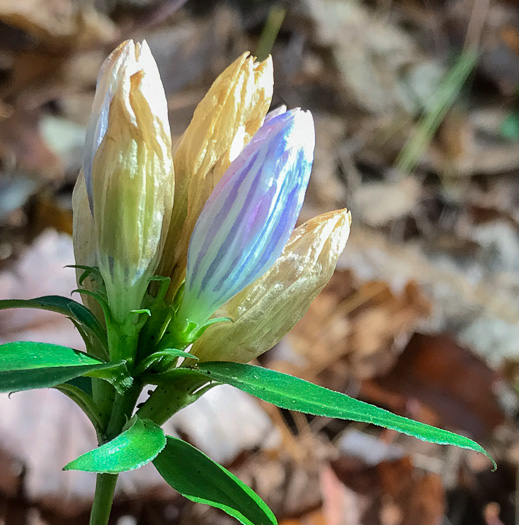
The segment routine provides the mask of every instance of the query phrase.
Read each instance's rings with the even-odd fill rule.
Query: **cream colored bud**
[[[92,214],[90,210],[89,203],[83,170],[81,170],[75,185],[72,196],[73,218],[73,241],[75,260],[77,265],[95,267],[97,266],[95,229]],[[104,318],[98,302],[91,296],[84,294],[81,298],[82,302],[91,310],[95,313],[102,322]],[[96,291],[92,278],[87,278],[82,284],[83,288],[92,292]],[[85,270],[78,268],[76,271],[76,277],[79,289],[81,287],[79,281]]]
[[[85,180],[93,217],[97,264],[105,282],[109,305],[116,320],[121,321],[130,310],[139,308],[150,278],[155,271],[162,252],[172,212],[174,183],[170,133],[166,99],[156,64],[146,43],[134,45],[130,40],[118,48],[107,60],[101,71],[92,115],[87,132],[84,166]],[[82,253],[84,248],[78,246],[75,253]],[[76,234],[79,243],[82,234]]]
[[[193,346],[192,353],[202,361],[229,361],[245,363],[255,358],[271,348],[301,319],[313,300],[320,292],[332,276],[339,256],[343,250],[349,234],[351,216],[347,210],[338,210],[315,217],[294,231],[282,254],[268,272],[231,299],[216,312],[215,317],[230,317],[234,323],[222,323],[211,326]]]
[[[253,57],[245,53],[220,74],[196,109],[191,122],[181,139],[176,151],[174,159],[176,177],[175,206],[165,249],[159,268],[159,274],[172,277],[169,296],[171,299],[184,277],[189,240],[197,219],[205,203],[215,186],[231,163],[239,154],[261,125],[270,105],[273,88],[273,71],[271,57],[260,63],[255,62]]]

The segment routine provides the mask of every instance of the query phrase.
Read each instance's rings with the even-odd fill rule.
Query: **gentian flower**
[[[216,317],[232,318],[233,323],[220,323],[211,327],[195,342],[191,351],[201,361],[220,361],[249,362],[274,346],[303,316],[316,296],[320,293],[333,274],[339,256],[342,252],[348,238],[351,219],[348,210],[338,210],[315,217],[294,230],[281,255],[266,273],[228,301],[214,313]]]
[[[150,278],[156,270],[168,230],[173,204],[174,182],[170,132],[166,99],[156,64],[146,43],[138,44],[129,41],[120,45],[105,61],[99,75],[92,113],[87,128],[82,173],[78,179],[74,194],[74,241],[77,264],[97,265],[103,278],[111,312],[117,322],[122,322],[129,311],[140,308]]]
[[[195,226],[189,246],[185,287],[178,317],[201,325],[225,302],[259,277],[271,266],[281,253],[294,227],[302,205],[312,165],[314,145],[314,127],[311,113],[297,109],[282,113],[268,120],[233,162],[210,196],[201,213]]]
[[[214,188],[231,163],[251,139],[260,127],[270,106],[273,89],[273,72],[272,61],[270,57],[259,63],[247,52],[238,58],[220,74],[196,109],[191,122],[176,147],[174,159],[176,180],[175,197],[175,205],[166,244],[159,267],[159,274],[172,278],[167,298],[172,299],[185,276],[188,246],[194,226],[202,209]]]
[[[270,58],[258,64],[245,52],[218,77],[196,110],[172,157],[166,101],[157,67],[147,46],[125,42],[109,56],[101,70],[86,139],[83,167],[73,193],[74,221],[74,245],[77,264],[99,267],[112,317],[121,324],[131,311],[141,309],[147,291],[151,317],[143,337],[146,356],[157,348],[184,347],[193,342],[192,352],[201,360],[226,360],[246,362],[269,349],[298,321],[331,276],[349,234],[350,216],[345,209],[319,216],[294,230],[307,186],[313,160],[314,128],[310,112],[282,107],[267,114],[272,94],[272,63]],[[159,287],[148,287],[153,274],[171,279]],[[214,316],[228,318],[234,321],[209,326]],[[94,302],[87,296],[83,300],[101,318]],[[82,284],[94,292],[97,285],[87,282]]]

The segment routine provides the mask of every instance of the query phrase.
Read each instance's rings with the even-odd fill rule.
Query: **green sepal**
[[[151,393],[149,398],[141,405],[137,413],[139,417],[149,419],[160,425],[164,423],[175,413],[199,399],[209,389],[216,385],[210,382],[205,375],[199,374],[194,374],[192,369],[181,367],[174,370],[174,380],[170,382],[168,372],[161,374],[154,373],[144,374],[141,379],[144,383],[151,384],[156,384],[157,388]]]
[[[210,326],[224,322],[234,322],[232,318],[226,317],[219,317],[210,319],[198,328],[193,332],[193,338],[192,342],[193,342],[200,338],[203,334]]]
[[[92,277],[92,281],[96,283],[96,289],[95,293],[105,302],[107,302],[107,297],[105,284],[104,279],[98,267],[93,267],[85,265],[67,265],[66,268],[79,269],[84,270],[78,280],[78,284],[80,287],[84,286],[84,282],[88,277]]]
[[[103,282],[103,278],[100,271],[98,267],[94,266],[82,265],[66,265],[65,268],[78,269],[84,270],[79,279],[78,285],[82,285],[85,279],[91,275],[93,275],[101,282]]]
[[[159,275],[154,275],[149,279],[150,283],[154,282],[158,283],[157,287],[158,289],[156,295],[156,297],[152,297],[150,301],[153,305],[154,302],[163,302],[166,296],[166,295],[172,278]]]
[[[149,309],[145,308],[142,309],[132,310],[128,313],[134,315],[140,315],[142,314],[148,316],[146,317],[151,317],[151,313]]]
[[[82,455],[65,466],[62,470],[77,470],[89,472],[115,474],[140,468],[156,458],[166,445],[166,438],[162,429],[151,421],[134,417],[130,422],[129,428],[107,443]]]
[[[301,379],[266,368],[245,364],[229,362],[205,362],[191,369],[193,374],[203,375],[209,380],[228,384],[281,408],[297,411],[313,415],[369,423],[401,432],[425,441],[445,445],[451,445],[479,452],[487,456],[492,462],[495,470],[498,466],[486,450],[474,441],[466,437],[397,415],[368,403],[352,398],[342,393],[330,390]],[[162,381],[170,380],[174,381],[176,374],[185,375],[189,369],[179,368],[160,375]]]
[[[176,312],[177,312],[179,308],[183,298],[185,286],[185,279],[184,279],[177,290],[171,305],[175,313]]]
[[[113,364],[103,362],[87,354],[71,348],[45,343],[20,341],[0,345],[0,392],[8,392],[42,388],[53,387],[70,380],[91,373],[100,372],[104,369],[113,368]]]
[[[88,290],[79,288],[74,290],[70,293],[78,293],[81,295],[87,295],[93,297],[99,304],[106,318],[111,318],[110,308],[109,308],[106,297],[102,294]]]
[[[161,350],[170,346],[175,347],[186,348],[197,340],[204,333],[206,329],[215,324],[225,322],[232,322],[232,318],[223,317],[210,319],[208,321],[201,325],[189,320],[182,321],[177,318],[173,318],[159,345],[159,349]]]
[[[167,436],[167,442],[165,448],[153,461],[154,466],[169,485],[189,500],[209,505],[222,510],[243,524],[248,525],[276,525],[277,521],[273,513],[260,497],[237,477],[196,448],[184,441],[175,437]]]
[[[146,370],[165,358],[170,358],[175,359],[181,357],[187,359],[193,359],[194,361],[198,361],[197,357],[190,353],[179,349],[168,348],[158,352],[153,353],[141,361],[134,371],[134,375],[137,377],[146,371]]]

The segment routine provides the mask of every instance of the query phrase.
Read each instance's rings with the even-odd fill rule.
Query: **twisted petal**
[[[314,299],[320,292],[332,276],[339,256],[343,250],[349,234],[350,222],[350,214],[345,210],[338,210],[314,218],[295,230],[281,255],[268,272],[231,299],[216,312],[216,316],[231,317],[235,322],[217,324],[210,327],[194,345],[192,351],[201,361],[211,361],[215,360],[241,362],[248,362],[273,347],[302,317]]]
[[[108,117],[110,105],[114,93],[118,87],[120,82],[120,71],[127,63],[129,58],[134,52],[134,45],[132,41],[121,43],[109,56],[104,62],[100,70],[97,81],[93,105],[87,128],[85,140],[85,145],[83,153],[83,170],[90,207],[93,211],[92,168],[94,156],[105,135],[108,124]]]
[[[94,157],[107,131],[110,106],[115,93],[121,88],[121,84],[124,77],[129,77],[141,69],[146,71],[147,96],[150,107],[162,121],[162,125],[169,131],[169,123],[167,119],[167,103],[162,89],[154,90],[152,86],[162,86],[158,70],[148,45],[144,42],[136,46],[132,40],[121,43],[104,62],[99,72],[91,114],[88,122],[83,155],[83,169],[91,211],[93,207],[93,193],[92,168]]]
[[[274,262],[281,253],[293,229],[302,205],[312,165],[314,144],[314,133],[313,120],[310,113],[297,109],[279,115],[269,120],[258,132],[230,167],[214,190],[200,215],[193,232],[189,247],[184,297],[179,315],[195,322],[203,322],[221,305],[265,272]]]
[[[86,188],[94,221],[97,261],[105,282],[110,305],[116,317],[121,317],[130,309],[138,309],[147,284],[147,279],[155,270],[162,251],[172,212],[174,184],[170,133],[166,99],[156,64],[146,43],[139,45],[129,41],[118,47],[107,59],[100,73],[91,119],[88,127],[83,168]]]
[[[169,298],[173,296],[185,274],[188,244],[196,221],[205,203],[213,189],[229,166],[260,127],[270,104],[273,88],[273,77],[272,62],[270,58],[258,64],[249,53],[244,53],[223,72],[218,77],[196,109],[191,122],[181,139],[176,151],[174,159],[176,178],[175,205],[165,250],[159,266],[159,274],[172,277]]]

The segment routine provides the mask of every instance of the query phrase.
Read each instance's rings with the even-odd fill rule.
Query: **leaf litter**
[[[248,481],[273,508],[283,525],[433,524],[446,519],[455,524],[513,523],[519,441],[516,424],[519,347],[518,134],[513,126],[517,113],[519,9],[516,3],[456,0],[440,3],[296,0],[289,5],[281,2],[221,2],[214,6],[194,0],[175,12],[174,2],[115,0],[81,6],[71,0],[23,0],[0,4],[0,288],[3,298],[70,292],[74,273],[61,267],[71,263],[70,196],[80,161],[80,149],[99,66],[106,53],[123,37],[146,38],[150,42],[166,85],[174,136],[184,129],[199,98],[219,70],[246,49],[256,50],[271,9],[284,5],[285,16],[272,50],[276,74],[275,106],[283,103],[312,110],[318,133],[314,173],[301,219],[345,205],[353,211],[352,233],[337,273],[298,326],[261,362],[413,417],[478,437],[498,455],[499,471],[492,475],[474,454],[446,449],[362,425],[296,415],[216,388],[195,413],[180,413],[167,428],[192,441]],[[88,449],[94,439],[86,423],[65,398],[50,390],[2,398],[0,461],[0,518],[7,523],[86,523],[92,478],[76,473],[63,473],[55,468]],[[224,524],[230,521],[216,511],[181,501],[147,468],[124,477],[114,510],[116,522]],[[27,311],[0,315],[0,340],[33,339],[80,345],[69,321]],[[425,129],[422,119],[457,60],[468,48],[477,50],[477,59],[462,81],[452,87],[454,95],[437,108],[433,127]],[[423,136],[410,164],[398,161],[407,144],[415,136]],[[56,437],[54,421],[66,421],[68,426]],[[23,449],[25,439],[38,444]]]

